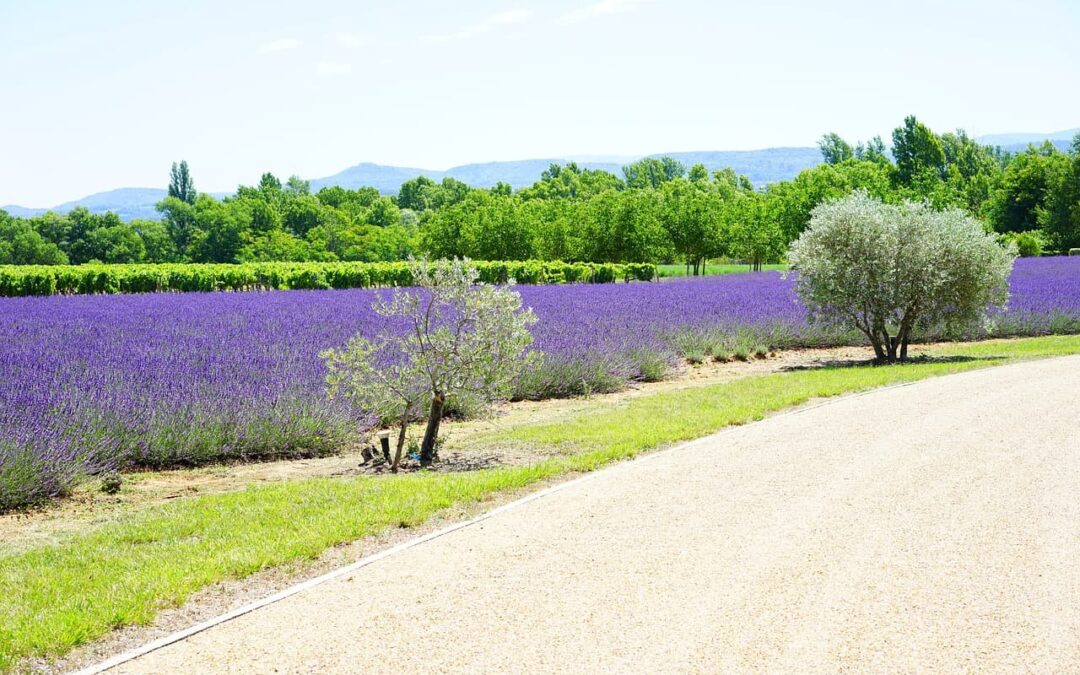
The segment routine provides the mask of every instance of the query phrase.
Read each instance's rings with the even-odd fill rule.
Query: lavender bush
[[[344,400],[328,400],[325,391],[325,367],[318,355],[321,350],[344,345],[357,331],[374,338],[383,320],[371,311],[372,289],[208,294],[0,298],[0,511],[65,493],[79,477],[112,467],[161,466],[330,453],[356,440],[373,420]],[[808,325],[793,292],[793,281],[774,272],[661,283],[519,287],[525,304],[538,314],[533,348],[542,354],[543,365],[525,373],[516,384],[515,397],[534,398],[617,390],[631,381],[661,378],[680,356],[730,356],[762,349],[852,343],[858,336],[824,332]],[[996,334],[1016,336],[1080,331],[1080,258],[1019,259],[1012,276],[1010,305],[997,318]]]

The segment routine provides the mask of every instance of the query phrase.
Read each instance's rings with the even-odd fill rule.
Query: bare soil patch
[[[389,473],[387,466],[364,462],[358,446],[329,457],[232,464],[124,474],[121,492],[111,495],[102,493],[96,480],[78,488],[72,496],[39,509],[0,516],[0,557],[44,545],[56,544],[69,536],[91,530],[153,504],[199,495],[226,492],[264,483],[307,478]],[[838,348],[788,350],[771,353],[765,358],[745,361],[707,362],[697,365],[682,364],[662,382],[636,383],[624,391],[587,397],[506,403],[488,420],[447,421],[441,430],[444,441],[436,471],[463,471],[533,463],[553,457],[551,449],[491,440],[496,431],[524,424],[554,422],[588,410],[601,411],[606,407],[617,406],[632,398],[659,392],[711,385],[779,371],[866,362],[872,354],[867,347],[842,347]],[[401,471],[418,470],[418,462],[405,460]],[[415,424],[409,438],[418,440],[423,428]]]

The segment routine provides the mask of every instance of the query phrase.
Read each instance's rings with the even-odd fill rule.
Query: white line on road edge
[[[345,575],[395,554],[459,530],[475,525],[495,516],[612,471],[623,470],[635,464],[646,462],[670,453],[706,443],[755,423],[798,414],[850,399],[909,386],[938,378],[931,377],[829,398],[815,404],[788,410],[748,424],[730,426],[716,433],[643,455],[547,488],[496,508],[474,518],[407,541],[344,566],[213,618],[117,655],[107,660],[74,672],[70,675],[95,675],[239,617],[297,594],[308,589]],[[980,369],[954,375],[980,372],[987,369]]]

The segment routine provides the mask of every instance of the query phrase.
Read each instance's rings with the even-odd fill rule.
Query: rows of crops
[[[337,289],[409,286],[412,282],[411,271],[407,262],[318,262],[302,263],[268,262],[240,264],[144,264],[29,266],[0,265],[0,295],[9,297],[80,294],[112,294],[123,293],[327,289]],[[656,266],[651,264],[571,263],[556,261],[477,261],[476,266],[483,281],[489,283],[506,283],[510,278],[521,284],[606,283],[635,280],[650,281],[657,277]]]
[[[370,422],[362,412],[326,399],[320,349],[343,344],[356,331],[371,335],[382,321],[369,309],[376,290],[332,290],[273,293],[195,293],[179,295],[75,296],[0,299],[0,510],[63,493],[84,473],[119,465],[163,466],[233,459],[330,453],[353,440]],[[827,332],[807,324],[789,279],[772,272],[654,284],[563,285],[520,287],[525,303],[538,313],[535,348],[543,354],[543,366],[526,373],[517,384],[518,397],[534,398],[619,389],[632,380],[660,378],[682,355],[696,359],[766,348],[851,342],[856,336]],[[996,318],[995,334],[1024,335],[1080,331],[1080,258],[1018,260],[1011,282],[1013,296],[1007,311]]]

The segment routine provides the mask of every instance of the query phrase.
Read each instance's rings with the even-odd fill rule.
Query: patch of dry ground
[[[38,511],[0,516],[0,557],[41,545],[49,545],[157,503],[197,495],[241,489],[259,483],[321,476],[350,475],[366,472],[355,449],[333,457],[207,467],[125,475],[123,490],[119,495],[104,495],[94,485],[78,490],[74,496]],[[497,464],[525,464],[549,456],[540,449],[493,442],[492,433],[520,424],[551,422],[591,410],[620,405],[629,398],[675,389],[710,385],[790,369],[865,361],[871,354],[867,348],[848,347],[783,351],[771,354],[767,359],[683,365],[663,382],[637,383],[626,391],[583,398],[515,402],[501,406],[494,419],[486,421],[451,421],[442,427],[446,440],[442,463],[457,468],[468,462],[482,461]],[[475,505],[450,509],[417,528],[392,530],[375,537],[332,548],[317,558],[262,571],[246,578],[219,583],[193,594],[182,607],[164,609],[150,626],[126,626],[53,662],[38,660],[25,664],[28,672],[59,673],[77,669],[229,611],[287,587],[406,540],[474,516],[542,488],[543,484],[499,495]],[[566,475],[549,482],[570,480]]]
[[[316,477],[347,475],[372,472],[370,467],[362,466],[357,448],[330,457],[214,466],[143,473],[124,474],[123,490],[117,495],[101,494],[95,481],[77,490],[72,497],[29,512],[0,515],[0,556],[58,542],[71,535],[92,529],[152,504],[198,495],[241,489],[252,484]],[[549,457],[548,452],[534,447],[491,442],[491,432],[520,424],[555,421],[588,410],[601,410],[605,406],[616,406],[630,398],[667,390],[708,385],[793,368],[814,367],[832,363],[865,361],[871,354],[867,348],[849,347],[829,349],[792,350],[773,353],[769,358],[679,367],[668,380],[652,383],[637,383],[626,391],[583,398],[516,402],[502,406],[491,421],[447,422],[442,431],[445,441],[440,470],[465,470],[495,466],[528,464]],[[422,428],[413,428],[413,435],[422,435]]]
[[[1080,659],[1080,419],[1080,357],[1074,356],[963,373],[851,397],[745,426],[594,474],[552,494],[394,555],[125,664],[115,672],[364,672],[1075,672]]]

